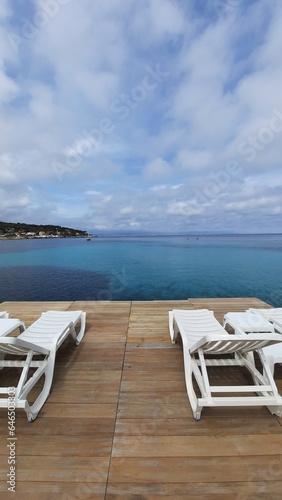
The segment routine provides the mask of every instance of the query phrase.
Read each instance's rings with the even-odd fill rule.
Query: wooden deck
[[[52,391],[37,419],[29,424],[23,410],[16,410],[16,493],[10,498],[29,499],[159,500],[163,497],[175,500],[200,498],[233,499],[281,498],[282,478],[282,419],[271,415],[266,408],[231,408],[203,409],[201,421],[194,421],[186,394],[181,344],[171,345],[168,330],[168,311],[173,308],[193,309],[210,308],[221,322],[223,314],[229,311],[243,311],[249,307],[262,307],[266,304],[255,298],[233,298],[229,299],[190,299],[186,301],[126,302],[46,302],[42,303],[6,302],[0,305],[0,310],[9,310],[11,317],[19,317],[28,325],[37,318],[42,311],[50,309],[67,310],[84,309],[87,313],[87,330],[82,344],[76,348],[70,340],[58,352]],[[1,476],[0,499],[9,498],[7,487],[8,458],[7,443],[7,411],[1,408],[0,418],[1,430],[0,463]],[[243,377],[232,368],[218,368],[213,377]],[[276,365],[275,378],[282,394],[282,367]],[[8,369],[0,373],[1,378],[12,377],[12,370]]]

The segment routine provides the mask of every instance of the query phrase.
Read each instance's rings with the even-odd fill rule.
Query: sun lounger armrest
[[[243,336],[247,338],[247,334],[243,333],[245,334],[238,336],[228,334],[224,335],[211,335],[213,334],[203,336],[200,340],[193,345],[189,349],[191,353],[195,352],[199,349],[202,348],[209,343],[214,342],[212,343],[219,342],[228,342],[233,339],[234,341],[234,338],[242,340]]]
[[[273,344],[282,342],[282,335],[274,333],[272,334],[266,333],[257,333],[243,334],[236,335],[206,335],[199,341],[190,347],[190,352],[193,353],[200,349],[206,350],[208,352],[210,351],[215,353],[217,351],[222,353],[225,345],[228,351],[232,352],[233,349],[237,346],[241,351],[248,350],[253,350]],[[253,346],[258,346],[256,347],[250,347],[251,342]],[[244,344],[246,345],[246,349],[244,349]]]

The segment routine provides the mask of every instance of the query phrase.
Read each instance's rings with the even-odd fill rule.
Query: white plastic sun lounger
[[[250,311],[249,312],[265,318],[272,323],[276,330],[282,333],[282,308],[267,308],[263,309],[251,308],[246,312]]]
[[[234,406],[267,406],[270,412],[282,416],[282,400],[264,356],[262,348],[282,341],[282,336],[275,333],[251,333],[247,334],[243,332],[235,335],[229,334],[216,319],[211,311],[204,309],[200,310],[173,310],[169,312],[169,327],[171,340],[174,344],[179,333],[182,338],[185,376],[187,392],[194,418],[199,421],[203,407]],[[210,386],[207,367],[216,366],[235,366],[244,366],[251,373],[254,384],[250,385],[236,385]],[[258,353],[263,367],[263,374],[256,368],[253,355],[254,350]],[[198,385],[199,396],[194,389],[194,382]]]
[[[27,417],[30,422],[35,419],[50,393],[53,377],[56,354],[57,350],[70,334],[77,345],[80,343],[84,335],[86,320],[86,313],[82,311],[49,311],[42,314],[40,318],[16,337],[10,337],[8,336],[0,338],[0,353],[6,355],[5,359],[0,359],[0,368],[9,367],[22,368],[15,394],[15,408],[22,408],[26,411]],[[43,387],[40,393],[34,402],[30,405],[27,398],[30,392],[43,375],[45,376]],[[8,398],[10,387],[0,387],[0,408],[7,408],[9,400]],[[15,356],[25,356],[25,359],[15,360]],[[12,355],[14,359],[6,359],[8,355]],[[34,373],[30,373],[30,369],[33,372],[32,368],[36,368]]]
[[[274,330],[282,334],[282,308],[273,308],[261,309],[251,308],[248,311],[260,317],[267,319],[273,326]],[[280,343],[279,345],[275,345],[267,347],[263,350],[265,355],[272,374],[274,373],[274,364],[278,363],[282,364],[282,346]]]

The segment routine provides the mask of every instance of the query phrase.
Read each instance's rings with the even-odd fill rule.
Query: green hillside
[[[85,237],[88,233],[85,231],[64,227],[57,225],[41,225],[21,223],[13,223],[0,221],[0,237],[9,238],[16,238],[49,237]]]

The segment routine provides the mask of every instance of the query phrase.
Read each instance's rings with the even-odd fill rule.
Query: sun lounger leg
[[[282,415],[282,406],[267,406],[267,407],[270,412],[271,413],[277,415],[279,417],[281,417]]]
[[[36,400],[33,404],[29,409],[29,413],[27,413],[28,419],[29,421],[33,421],[37,416],[42,407],[49,396],[51,389],[53,378],[54,369],[55,363],[55,353],[52,353],[50,357],[46,366],[44,386],[40,394]]]
[[[273,377],[274,375],[274,360],[273,356],[267,355],[265,355],[266,361],[272,375]]]
[[[80,329],[75,339],[76,345],[79,345],[83,337],[85,332],[86,320],[86,313],[84,312],[82,312],[81,316],[80,325]]]
[[[202,409],[198,409],[198,411],[194,412],[194,417],[196,421],[199,421],[201,417],[201,413]]]
[[[174,326],[173,311],[169,311],[169,328],[170,336],[172,344],[175,344],[176,340],[176,334],[174,330]]]
[[[76,345],[79,345],[81,341],[83,338],[85,332],[86,318],[86,313],[82,313],[79,321],[80,325],[80,328],[78,332],[77,332],[76,328],[73,323],[70,326],[70,333]]]
[[[19,383],[18,388],[17,397],[19,401],[21,400],[25,402],[25,409],[29,423],[35,420],[38,414],[48,397],[49,396],[52,384],[54,369],[56,352],[52,352],[46,361],[45,365],[39,367],[31,377],[25,382],[27,373],[25,372],[24,378],[21,385]],[[31,406],[28,402],[28,395],[32,389],[38,381],[43,375],[45,378],[43,387],[39,395],[33,404]]]
[[[190,355],[184,345],[183,355],[184,357],[184,364],[185,378],[187,393],[190,404],[193,414],[193,415],[196,420],[200,420],[201,417],[202,407],[199,406],[198,401],[193,385],[193,362],[190,357]]]

